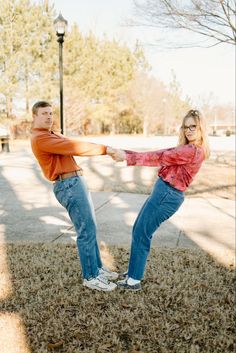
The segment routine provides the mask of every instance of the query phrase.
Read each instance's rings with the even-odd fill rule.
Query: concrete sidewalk
[[[43,178],[38,166],[30,150],[28,148],[6,154],[0,154],[0,242],[75,242],[75,233],[67,214],[55,199],[52,190],[52,185]],[[177,213],[169,220],[163,224],[156,233],[153,240],[153,246],[173,248],[200,248],[211,254],[222,263],[229,265],[233,262],[235,251],[235,201],[218,198],[192,198],[188,197]],[[98,231],[98,239],[108,245],[122,245],[129,246],[131,237],[132,225],[147,195],[115,192],[99,192],[93,191],[92,195],[96,212]]]

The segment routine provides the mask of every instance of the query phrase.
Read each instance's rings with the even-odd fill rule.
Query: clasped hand
[[[116,162],[120,162],[126,160],[126,154],[124,150],[112,148],[113,147],[107,147],[107,150],[106,151],[108,155],[112,157],[112,159],[116,161]]]

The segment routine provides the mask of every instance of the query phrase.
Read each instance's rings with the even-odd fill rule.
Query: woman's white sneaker
[[[100,274],[95,278],[89,279],[90,280],[84,279],[83,284],[85,286],[91,289],[95,289],[101,291],[111,291],[113,290],[117,287],[115,283],[109,282],[105,277]]]
[[[109,269],[104,266],[103,267],[99,269],[99,275],[101,275],[109,280],[116,280],[119,276],[120,275],[116,272],[113,272],[109,270]]]
[[[129,284],[128,281],[129,280],[128,277],[127,278],[116,282],[117,286],[121,288],[126,289],[133,291],[140,291],[141,289],[141,282],[139,281],[138,283],[134,284]]]

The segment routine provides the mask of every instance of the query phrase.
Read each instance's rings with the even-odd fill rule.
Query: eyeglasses
[[[187,131],[189,129],[191,131],[195,131],[197,127],[197,125],[188,125],[190,126],[185,126],[181,127],[185,130],[183,131]]]

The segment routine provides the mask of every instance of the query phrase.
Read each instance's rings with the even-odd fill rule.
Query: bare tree
[[[194,43],[192,37],[189,44],[184,43],[180,43],[179,47],[196,46],[203,46],[208,47],[223,43],[234,45],[236,44],[236,27],[235,23],[236,9],[236,4],[235,0],[149,0],[133,0],[136,18],[137,18],[133,25],[138,25],[164,29],[170,29],[179,30],[181,35],[181,30],[186,30],[201,37],[204,41],[198,40]],[[181,36],[178,36],[178,41],[181,41]],[[176,42],[176,39],[172,42]]]

